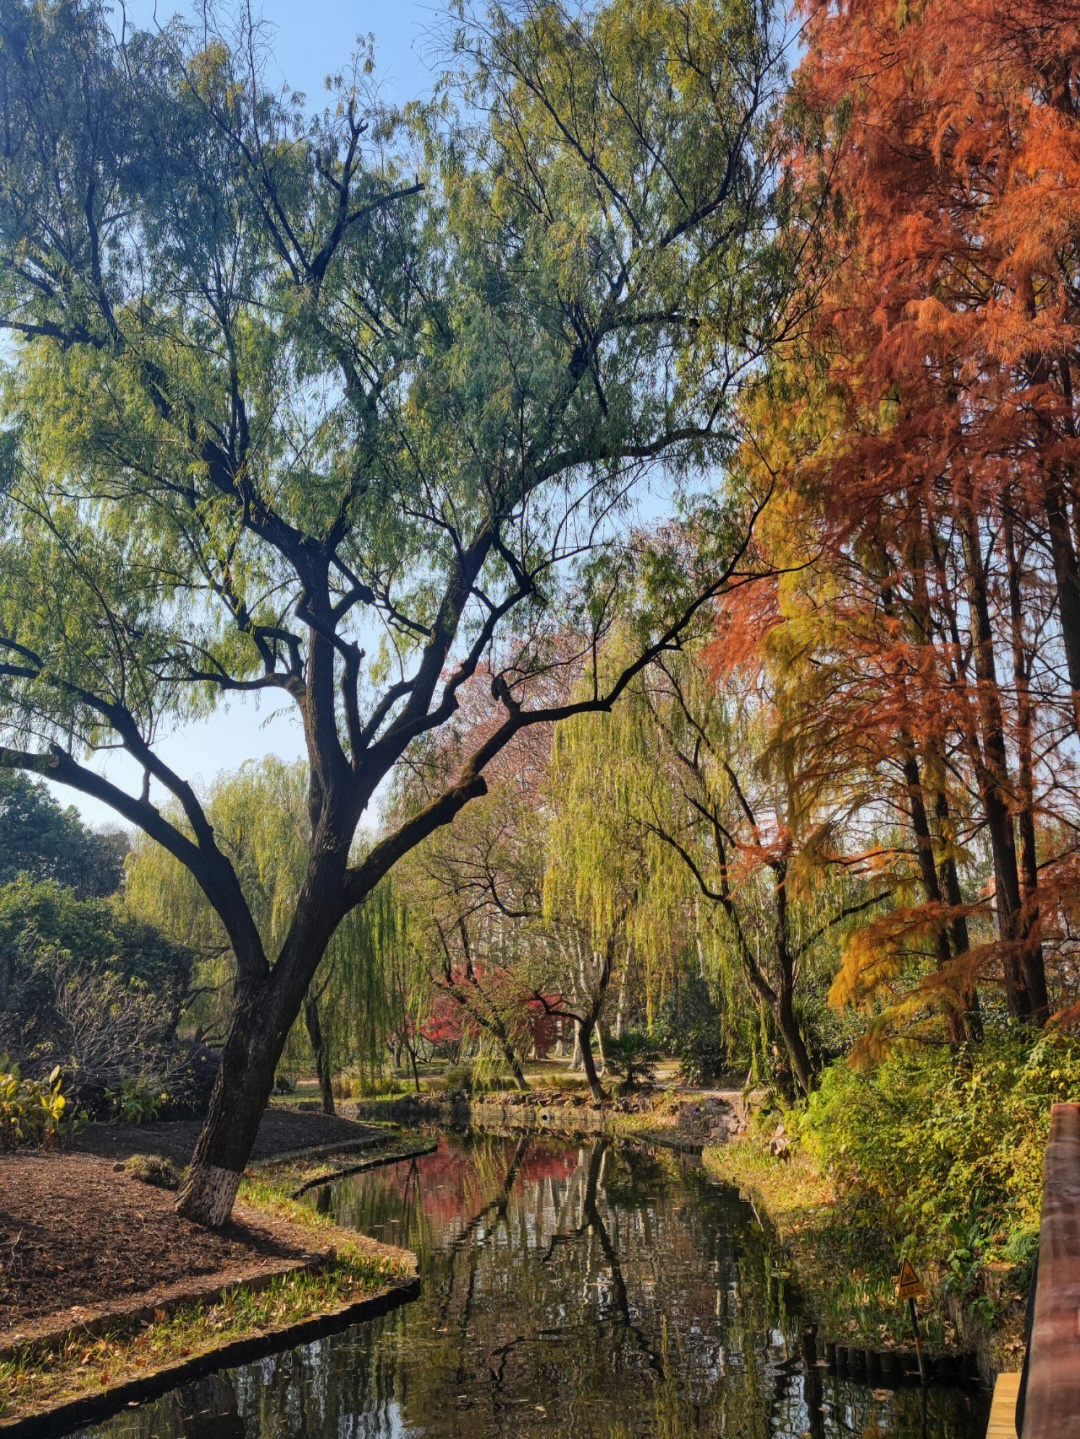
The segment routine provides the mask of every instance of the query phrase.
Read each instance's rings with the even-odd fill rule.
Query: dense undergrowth
[[[932,1342],[969,1342],[980,1334],[994,1337],[991,1348],[999,1362],[1009,1362],[1038,1245],[1042,1163],[1053,1103],[1080,1098],[1080,1043],[1064,1035],[991,1030],[979,1045],[899,1047],[866,1072],[840,1060],[827,1069],[807,1105],[786,1114],[787,1129],[794,1135],[794,1158],[786,1164],[770,1157],[757,1136],[706,1153],[706,1162],[715,1174],[742,1184],[765,1206],[789,1248],[798,1277],[827,1328],[871,1342],[904,1336],[905,1314],[895,1297],[894,1282],[902,1258],[910,1259],[931,1289],[924,1310]]]
[[[858,1194],[865,1210],[889,1216],[908,1246],[927,1261],[944,1267],[956,1292],[968,1292],[987,1262],[1007,1262],[1024,1282],[1037,1246],[1043,1157],[1053,1104],[1080,1098],[1080,1043],[1052,1033],[1019,1036],[997,1033],[954,1053],[946,1046],[896,1052],[866,1074],[840,1063],[829,1069],[800,1119],[798,1130],[809,1150],[835,1178],[842,1192]]]

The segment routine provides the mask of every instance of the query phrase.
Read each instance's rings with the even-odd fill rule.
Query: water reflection
[[[749,1209],[733,1192],[711,1187],[693,1167],[613,1150],[602,1142],[582,1147],[542,1140],[444,1137],[432,1155],[341,1181],[312,1199],[340,1222],[417,1251],[425,1284],[421,1299],[376,1321],[191,1385],[82,1434],[91,1439],[297,1439],[479,1439],[563,1435],[581,1439],[713,1437],[749,1439],[843,1439],[854,1435],[969,1439],[985,1429],[985,1399],[964,1391],[876,1390],[831,1376],[813,1360],[813,1344]]]

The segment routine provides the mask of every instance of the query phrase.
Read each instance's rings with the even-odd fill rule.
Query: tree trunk
[[[934,839],[929,820],[924,782],[914,735],[902,720],[899,731],[904,778],[919,867],[927,903],[943,906],[943,892],[935,855]],[[906,564],[913,581],[912,619],[918,644],[922,647],[932,644],[933,626],[930,600],[925,576],[926,566],[920,520],[917,520],[906,547]],[[959,1044],[967,1039],[965,1012],[968,1007],[965,996],[957,985],[954,991],[955,998],[946,1007],[946,1033],[951,1044]],[[949,971],[953,956],[947,919],[943,916],[933,927],[938,971]],[[890,585],[881,588],[885,613],[895,619],[896,609]],[[907,679],[902,659],[896,667],[907,713]]]
[[[447,969],[446,974],[452,977],[444,979],[444,989],[447,994],[479,1028],[492,1036],[508,1067],[519,1091],[526,1092],[529,1087],[507,1029],[498,1012],[487,998],[478,982],[474,978],[457,984],[453,981],[451,972]]]
[[[796,975],[796,960],[791,947],[787,898],[787,882],[788,866],[786,860],[777,860],[771,866],[776,877],[775,898],[776,917],[775,938],[777,957],[777,984],[770,998],[770,1007],[775,1021],[787,1048],[797,1084],[804,1095],[809,1095],[814,1083],[814,1071],[808,1050],[794,1011],[794,994]]]
[[[955,910],[948,926],[953,954],[956,958],[969,954],[970,940],[966,915],[962,911],[963,899],[955,857],[951,850],[952,822],[948,799],[943,785],[939,784],[935,799],[935,816],[942,843],[942,854],[939,866],[939,875],[945,901]],[[962,996],[965,1006],[964,1019],[967,1036],[976,1043],[983,1039],[983,1028],[977,984],[974,978],[964,978]]]
[[[575,1021],[573,1032],[573,1041],[570,1058],[569,1069],[571,1073],[576,1073],[581,1067],[581,1051],[579,1027]]]
[[[581,1058],[588,1083],[594,1098],[599,1102],[604,1102],[607,1096],[597,1072],[592,1049],[592,1036],[596,1020],[592,1018],[584,1018],[576,1021]]]
[[[1011,523],[1007,519],[1005,529],[1009,584],[1013,672],[1017,710],[1018,821],[1020,841],[1020,875],[1023,910],[1020,925],[1023,941],[1021,960],[1025,981],[1031,997],[1032,1016],[1037,1024],[1044,1024],[1050,1014],[1043,949],[1040,938],[1039,886],[1034,811],[1032,708],[1029,680],[1029,658],[1024,642],[1024,619],[1020,572]],[[1080,693],[1080,685],[1074,684],[1074,695]]]
[[[1062,641],[1073,699],[1073,724],[1080,731],[1080,572],[1069,528],[1066,499],[1063,486],[1052,470],[1046,480],[1044,491],[1048,532],[1058,600],[1058,610]]]
[[[774,1019],[787,1048],[797,1083],[804,1096],[810,1094],[814,1083],[814,1071],[810,1056],[794,1012],[791,993],[784,987],[777,996],[775,1004],[771,1006]]]
[[[309,993],[304,1002],[305,1022],[315,1061],[317,1075],[321,1092],[322,1112],[327,1115],[335,1115],[330,1056],[321,1025],[317,999]]]
[[[509,1067],[517,1089],[521,1092],[528,1092],[529,1086],[516,1053],[508,1038],[505,1034],[499,1034],[498,1039],[505,1059]]]
[[[627,1002],[628,982],[630,966],[630,954],[628,949],[625,966],[620,980],[614,1029],[615,1039],[622,1040],[624,1033]]]
[[[977,760],[978,782],[991,843],[995,872],[995,897],[1002,950],[1002,970],[1009,1012],[1015,1018],[1031,1018],[1033,1006],[1020,959],[1020,926],[1022,902],[1008,779],[1008,761],[994,655],[987,580],[975,519],[970,519],[962,534],[968,570],[973,645],[982,746],[981,760]]]
[[[278,1062],[337,922],[322,897],[339,885],[345,862],[344,853],[324,855],[324,867],[311,873],[303,886],[289,934],[272,970],[259,982],[238,979],[221,1059],[208,1111],[175,1206],[181,1215],[199,1224],[217,1228],[229,1218],[243,1170],[256,1140],[260,1121],[269,1099]]]
[[[928,819],[919,764],[913,738],[902,728],[903,769],[920,871],[927,900],[932,904],[943,904],[940,878],[933,851],[933,839]],[[949,1003],[946,1014],[946,1033],[951,1044],[963,1043],[967,1036],[962,1009],[955,1003]],[[936,963],[939,970],[947,970],[952,958],[948,929],[944,916],[935,926]],[[962,1005],[962,996],[956,995]]]
[[[274,989],[269,981],[237,994],[209,1107],[176,1206],[179,1213],[192,1221],[217,1228],[228,1220],[273,1084],[274,1076],[294,1014],[286,1020],[274,998]]]

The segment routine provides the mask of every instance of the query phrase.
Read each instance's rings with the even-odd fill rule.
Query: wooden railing
[[[1080,1104],[1061,1104],[1053,1106],[1049,1139],[1044,1162],[1044,1183],[1038,1264],[1028,1308],[1028,1341],[1016,1410],[1016,1431],[1021,1439],[1080,1439]]]

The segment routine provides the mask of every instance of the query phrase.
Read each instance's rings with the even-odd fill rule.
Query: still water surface
[[[318,1193],[313,1202],[344,1224],[418,1253],[423,1283],[421,1298],[375,1321],[206,1379],[80,1433],[81,1439],[415,1439],[523,1439],[723,1436],[727,1439],[981,1439],[986,1424],[986,1396],[972,1390],[877,1390],[835,1377],[806,1360],[806,1327],[750,1208],[734,1191],[712,1186],[694,1165],[615,1150],[605,1145],[446,1135],[429,1156],[346,1179]]]

